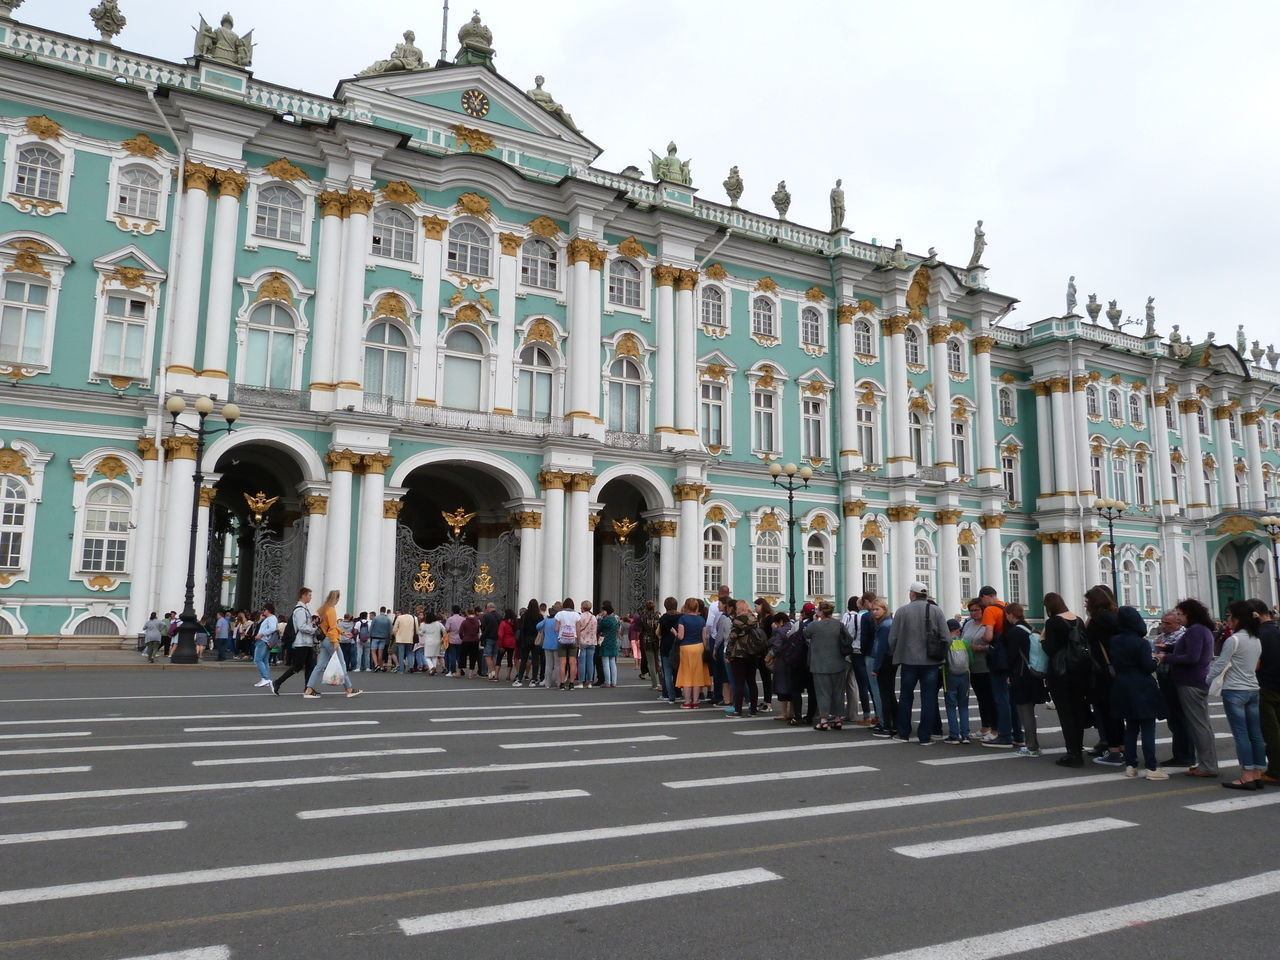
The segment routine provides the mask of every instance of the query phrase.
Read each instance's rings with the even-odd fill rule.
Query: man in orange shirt
[[[1021,725],[1012,708],[1010,696],[1009,679],[1011,667],[1010,656],[1001,639],[1005,628],[1005,604],[999,600],[995,588],[989,585],[982,587],[979,593],[979,600],[983,606],[982,623],[984,629],[982,644],[985,650],[979,650],[975,644],[975,650],[986,653],[990,676],[992,693],[997,717],[997,730],[983,739],[982,746],[999,749],[1010,749],[1022,741]]]

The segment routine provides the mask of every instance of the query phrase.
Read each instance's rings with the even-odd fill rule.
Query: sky
[[[1022,302],[1005,324],[1016,327],[1064,311],[1067,277],[1075,274],[1081,308],[1091,292],[1140,320],[1147,296],[1155,296],[1157,327],[1232,342],[1239,322],[1251,339],[1280,343],[1280,309],[1270,295],[1274,265],[1266,250],[1280,215],[1280,123],[1280,60],[1272,46],[1280,28],[1280,5],[1270,0],[850,0],[610,2],[474,0],[493,35],[498,72],[524,89],[542,72],[548,90],[604,152],[594,165],[617,171],[676,141],[702,198],[725,202],[721,181],[736,163],[746,184],[742,207],[773,215],[769,197],[783,178],[793,196],[790,219],[823,230],[829,226],[828,190],[840,176],[853,235],[923,253],[932,245],[949,263],[967,263],[976,219],[984,219],[989,286]],[[118,0],[129,22],[117,43],[129,50],[177,61],[188,55],[201,11],[211,23],[229,8],[239,32],[254,29],[256,78],[329,96],[341,79],[386,56],[408,27],[431,63],[439,56],[442,3],[386,0],[354,6],[335,2],[200,5],[200,0]],[[92,0],[26,0],[17,19],[81,36],[95,35],[87,14]],[[473,9],[454,0],[447,54],[457,52],[456,31]]]

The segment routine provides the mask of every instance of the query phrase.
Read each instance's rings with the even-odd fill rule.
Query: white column
[[[589,318],[590,308],[591,256],[596,250],[595,245],[582,238],[575,238],[568,245],[570,267],[568,312],[569,366],[569,409],[565,418],[577,416],[589,417],[591,391],[599,388],[592,352],[589,348],[590,323]]]
[[[1035,397],[1037,444],[1036,442],[1039,479],[1038,495],[1042,500],[1055,493],[1069,488],[1057,486],[1054,470],[1054,453],[1052,444],[1044,442],[1044,432],[1052,430],[1051,407],[1047,385],[1043,383],[1033,383],[1032,387]]]
[[[126,628],[130,635],[140,632],[154,603],[154,569],[156,520],[159,512],[161,495],[159,450],[153,437],[141,437],[137,443],[137,449],[144,459],[136,513],[136,527],[130,540],[132,574],[127,624]]]
[[[1060,592],[1057,571],[1057,547],[1053,542],[1042,540],[1040,553],[1041,579],[1042,590],[1040,596],[1049,592]],[[1039,598],[1029,591],[1029,595],[1035,599]]]
[[[915,580],[914,569],[914,557],[915,521],[920,508],[912,506],[888,507],[886,512],[890,521],[890,547],[885,556],[890,570],[890,581],[886,593],[891,611],[908,602],[909,598],[908,587]]]
[[[1083,594],[1085,589],[1084,582],[1083,555],[1080,542],[1069,542],[1068,535],[1062,535],[1056,547],[1056,558],[1057,586],[1053,588],[1062,595],[1068,607],[1075,612],[1083,614]]]
[[[337,350],[339,301],[342,279],[342,251],[345,207],[343,194],[337,191],[325,191],[318,196],[321,211],[313,328],[310,344],[311,360],[309,386],[313,393],[312,399],[313,409],[332,409],[335,376],[334,359]]]
[[[317,592],[323,594],[332,589],[340,589],[344,597],[349,597],[349,583],[353,471],[360,457],[349,450],[329,451],[325,458],[330,471],[330,492],[326,528],[327,550],[323,588]]]
[[[655,372],[655,433],[675,433],[675,378],[676,350],[674,318],[674,281],[677,269],[667,265],[659,265],[654,268],[656,305],[655,335],[656,339]]]
[[[164,439],[164,446],[169,464],[166,488],[165,529],[168,533],[162,537],[163,548],[159,581],[159,593],[157,606],[170,610],[181,610],[183,606],[188,556],[188,535],[194,491],[193,480],[195,469],[195,437],[173,436]]]
[[[1242,416],[1242,427],[1244,434],[1245,459],[1248,470],[1247,479],[1247,496],[1249,501],[1248,508],[1258,510],[1266,510],[1265,499],[1265,491],[1263,486],[1261,449],[1258,431],[1264,412],[1260,410],[1245,412]]]
[[[493,397],[493,412],[501,414],[512,415],[514,411],[514,392],[515,386],[513,375],[516,317],[516,296],[519,248],[524,239],[516,234],[502,233],[498,236],[501,252],[498,265],[499,290],[496,341],[496,375]]]
[[[194,574],[194,606],[198,618],[206,613],[205,604],[208,576],[208,557],[211,508],[216,496],[216,487],[212,485],[203,485],[200,491],[198,513],[196,543],[197,547]]]
[[[928,337],[930,343],[934,412],[933,420],[934,428],[933,450],[935,464],[944,468],[947,479],[953,479],[958,476],[958,465],[954,465],[950,439],[951,409],[951,396],[950,377],[948,371],[947,342],[950,331],[949,325],[944,322],[929,326]],[[945,470],[950,465],[956,466],[956,470]],[[955,612],[948,608],[949,617]]]
[[[857,446],[857,395],[854,387],[856,374],[854,368],[854,336],[853,332],[854,308],[853,304],[840,304],[837,309],[837,365],[836,376],[839,423],[839,462],[842,467],[852,467],[861,464],[848,459],[854,457]],[[857,451],[865,462],[871,451]],[[860,593],[860,587],[852,593]]]
[[[422,289],[420,300],[422,314],[416,388],[418,405],[435,406],[439,399],[436,395],[440,309],[440,287],[442,275],[443,249],[442,238],[448,223],[440,217],[426,216],[422,221],[424,228],[424,256]]]
[[[586,412],[598,423],[603,423],[601,406],[602,386],[600,374],[602,359],[601,352],[602,286],[603,269],[607,256],[605,250],[597,249],[592,253],[589,263],[588,282],[588,295],[586,315],[586,341],[584,349],[588,366],[587,370],[589,382]]]
[[[1065,378],[1057,377],[1047,382],[1050,389],[1051,420],[1049,430],[1052,440],[1054,466],[1053,487],[1050,492],[1060,493],[1074,490],[1071,474],[1074,466],[1071,455],[1072,432],[1070,427],[1071,407],[1071,397],[1068,391],[1069,384]],[[1045,439],[1042,432],[1041,437],[1041,446],[1046,446]],[[1084,445],[1087,449],[1087,438],[1083,438]]]
[[[843,518],[839,532],[843,593],[845,600],[850,596],[859,596],[862,591],[861,511],[863,507],[851,493],[846,493],[843,508]]]
[[[384,487],[384,499],[382,505],[382,526],[380,555],[378,559],[379,574],[377,588],[379,606],[394,602],[396,598],[396,569],[398,518],[404,503],[402,497],[408,492],[406,488]]]
[[[675,378],[675,425],[678,433],[686,436],[697,437],[697,429],[695,393],[698,387],[696,363],[697,357],[693,300],[693,291],[698,279],[698,273],[694,270],[682,270],[676,277],[675,312],[676,363]]]
[[[1153,502],[1167,506],[1175,506],[1172,494],[1170,449],[1166,417],[1167,404],[1174,402],[1169,396],[1157,392],[1154,383],[1151,388],[1155,403],[1151,426],[1152,442],[1152,455],[1147,464],[1149,482],[1151,486]],[[1156,515],[1161,516],[1163,511],[1157,510]],[[1166,596],[1172,595],[1170,591],[1166,591]]]
[[[542,544],[542,579],[543,585],[540,596],[549,604],[565,597],[564,569],[565,547],[564,525],[565,521],[565,487],[570,475],[556,471],[544,471],[538,478],[543,489],[544,501]]]
[[[380,605],[379,597],[387,595],[382,580],[382,538],[384,523],[383,506],[386,468],[391,464],[391,458],[383,453],[361,456],[362,476],[359,503],[359,522],[357,536],[354,606],[360,609],[374,608]]]
[[[702,543],[701,498],[706,488],[696,483],[677,483],[675,488],[679,517],[677,532],[677,551],[679,555],[677,591],[675,595],[682,601],[688,597],[702,595]]]
[[[168,372],[193,376],[200,311],[200,297],[203,277],[205,240],[208,211],[208,189],[215,175],[213,168],[189,160],[182,171],[183,183],[187,195],[184,199],[178,240],[180,257],[178,275],[170,293],[173,299],[169,315],[171,319]]]
[[[1225,510],[1239,506],[1236,493],[1234,468],[1235,464],[1233,443],[1230,433],[1230,419],[1235,410],[1230,405],[1224,404],[1214,407],[1213,411],[1218,465],[1217,476],[1220,509]]]
[[[1206,485],[1204,481],[1203,452],[1198,423],[1199,396],[1191,396],[1179,400],[1179,410],[1182,416],[1182,434],[1185,443],[1184,464],[1187,493],[1187,505],[1189,510],[1208,508]]]
[[[977,484],[981,487],[994,487],[1000,484],[1000,472],[996,464],[996,449],[990,352],[995,343],[991,337],[980,336],[973,339],[972,344],[974,353],[973,360],[978,427],[977,447],[978,461]]]
[[[909,437],[907,392],[909,385],[907,374],[904,335],[907,319],[901,316],[894,316],[883,322],[888,336],[886,359],[887,392],[888,396],[886,428],[888,432],[888,455],[886,463],[889,477],[913,476],[916,466],[911,457]]]
[[[960,509],[939,509],[934,515],[939,527],[939,576],[940,582],[936,591],[939,603],[947,617],[955,617],[960,611],[963,600],[960,596],[960,576],[958,530],[958,523],[962,514]]]
[[[306,525],[307,538],[304,565],[303,585],[308,587],[323,600],[327,546],[328,497],[321,494],[309,494],[303,496],[303,510],[307,518]]]
[[[224,380],[228,379],[229,338],[235,277],[235,256],[237,252],[238,219],[241,197],[247,181],[243,174],[229,169],[217,170],[218,198],[215,205],[215,222],[210,258],[209,287],[207,300],[201,376]]]
[[[1003,517],[996,515],[984,515],[983,552],[983,576],[986,585],[994,586],[1000,595],[1004,595],[1004,567],[1001,532]]]
[[[1090,467],[1089,421],[1087,417],[1086,380],[1077,376],[1073,382],[1072,405],[1072,423],[1064,424],[1062,429],[1066,430],[1070,442],[1075,446],[1076,466],[1073,472],[1072,479],[1077,488],[1077,497],[1081,499],[1086,509],[1091,509],[1095,496],[1091,488]]]
[[[1078,547],[1080,559],[1080,567],[1083,572],[1084,579],[1081,586],[1081,594],[1090,587],[1103,582],[1101,568],[1100,539],[1084,540],[1080,543],[1072,545]],[[1107,586],[1111,585],[1109,577],[1106,581]]]
[[[542,595],[543,585],[540,581],[539,570],[541,559],[539,553],[539,536],[541,532],[542,514],[535,511],[521,511],[514,514],[514,519],[519,531],[519,547],[520,551],[518,573],[517,602],[523,606],[529,599],[550,600]]]
[[[567,562],[566,588],[569,596],[579,603],[584,599],[592,599],[593,555],[589,522],[590,510],[589,490],[595,478],[590,473],[576,473],[569,476],[565,521]]]
[[[664,520],[653,523],[654,530],[659,539],[659,563],[657,608],[661,613],[663,609],[662,604],[666,597],[673,596],[679,601],[683,599],[679,594],[679,569],[678,520]]]
[[[368,240],[369,213],[375,196],[367,190],[352,189],[346,196],[347,221],[344,230],[342,261],[342,284],[339,298],[338,333],[337,377],[335,403],[339,407],[352,404],[362,410],[363,394],[361,389],[363,353],[362,346],[363,308]]]

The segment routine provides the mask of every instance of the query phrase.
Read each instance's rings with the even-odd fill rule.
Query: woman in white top
[[[560,689],[572,689],[578,677],[577,653],[578,649],[577,626],[579,615],[571,598],[566,597],[560,611],[555,617],[557,626],[558,646],[564,667],[563,674],[560,680]]]
[[[1261,653],[1259,634],[1261,625],[1256,612],[1249,601],[1236,601],[1227,607],[1227,625],[1233,632],[1224,642],[1220,653],[1211,664],[1207,676],[1212,694],[1216,678],[1222,677],[1221,694],[1227,720],[1234,740],[1241,769],[1241,776],[1235,781],[1221,784],[1226,789],[1254,791],[1263,789],[1262,775],[1266,767],[1266,756],[1260,718],[1260,693],[1256,672]]]
[[[581,610],[577,624],[578,654],[578,674],[581,687],[590,687],[595,681],[595,658],[598,642],[595,617],[592,612],[592,604],[589,599],[581,602]]]
[[[445,631],[444,624],[439,615],[433,611],[428,611],[419,624],[418,633],[426,668],[429,674],[433,676],[437,674],[437,664],[441,654],[441,650]]]

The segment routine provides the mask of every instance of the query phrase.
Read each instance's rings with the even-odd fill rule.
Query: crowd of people
[[[1262,790],[1265,783],[1280,783],[1280,626],[1265,602],[1250,600],[1231,603],[1221,624],[1195,599],[1182,600],[1151,630],[1137,609],[1118,605],[1111,588],[1098,584],[1087,591],[1078,615],[1057,592],[1044,595],[1045,618],[1037,630],[1020,604],[1002,602],[993,587],[982,587],[963,621],[947,618],[919,582],[898,610],[872,592],[850,600],[839,615],[831,603],[805,603],[796,619],[763,600],[736,599],[725,585],[714,600],[666,598],[660,613],[652,600],[640,612],[619,617],[610,601],[531,602],[522,610],[454,606],[449,614],[417,608],[339,614],[337,590],[313,613],[307,588],[283,619],[269,603],[258,614],[220,612],[201,638],[223,659],[254,659],[262,686],[275,693],[295,672],[305,676],[304,697],[316,698],[331,658],[337,658],[347,696],[358,696],[350,675],[363,671],[409,673],[563,690],[618,686],[618,656],[630,659],[661,699],[685,710],[719,706],[730,719],[773,712],[777,721],[828,732],[849,725],[890,740],[1011,750],[1024,759],[1042,756],[1036,708],[1054,709],[1065,747],[1054,763],[1079,768],[1088,761],[1152,780],[1168,780],[1167,768],[1182,768],[1189,778],[1219,778],[1220,772],[1210,714],[1210,698],[1220,697],[1236,749],[1241,774],[1221,785],[1234,790]],[[144,629],[148,658],[167,645],[179,621],[171,614],[151,617]],[[1170,757],[1157,759],[1156,721],[1169,725]],[[288,667],[273,681],[269,668],[283,658]],[[1087,752],[1084,739],[1091,728],[1098,738]],[[920,718],[912,719],[918,691]]]

